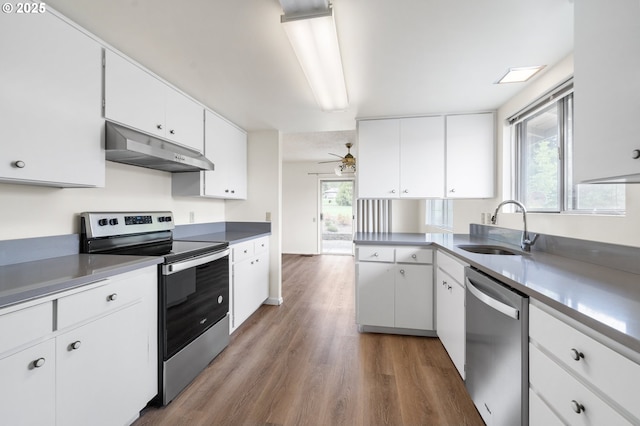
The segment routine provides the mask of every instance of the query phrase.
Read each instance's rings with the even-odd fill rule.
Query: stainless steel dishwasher
[[[499,426],[528,425],[528,315],[529,301],[527,296],[473,268],[465,267],[466,293],[466,387],[480,414],[487,425]]]

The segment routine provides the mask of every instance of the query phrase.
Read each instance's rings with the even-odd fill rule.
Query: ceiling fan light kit
[[[353,144],[349,142],[345,144],[348,150],[347,154],[343,157],[336,154],[330,153],[329,154],[340,158],[339,160],[335,160],[325,161],[319,162],[319,164],[326,163],[337,162],[341,163],[334,168],[334,173],[338,176],[342,176],[343,173],[349,173],[356,174],[356,158],[349,152]]]

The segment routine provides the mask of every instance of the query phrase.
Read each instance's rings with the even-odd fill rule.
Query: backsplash
[[[640,248],[565,237],[550,235],[540,234],[537,240],[531,248],[532,252],[539,251],[572,259],[628,272],[640,274]],[[470,232],[471,236],[477,236],[519,246],[522,234],[520,230],[477,224],[470,224]]]

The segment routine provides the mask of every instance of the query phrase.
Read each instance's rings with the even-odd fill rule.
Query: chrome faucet
[[[539,235],[535,233],[532,239],[531,239],[527,229],[527,218],[526,216],[527,212],[525,206],[520,202],[516,200],[505,200],[499,204],[491,218],[491,223],[495,225],[497,220],[498,213],[501,207],[507,204],[514,204],[519,207],[522,212],[523,216],[523,220],[524,226],[520,245],[523,251],[530,252],[531,248],[535,243]]]

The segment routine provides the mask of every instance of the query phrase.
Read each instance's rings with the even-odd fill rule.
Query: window
[[[574,185],[572,181],[573,115],[573,83],[569,81],[510,120],[515,148],[516,181],[515,186],[516,198],[522,201],[530,212],[569,212],[623,214],[625,209],[625,185],[609,184],[590,185],[586,184]]]
[[[453,200],[449,199],[431,199],[426,201],[426,213],[425,224],[448,230],[453,230]]]

